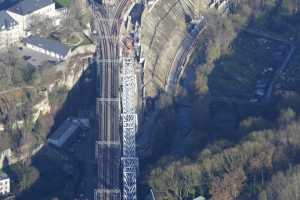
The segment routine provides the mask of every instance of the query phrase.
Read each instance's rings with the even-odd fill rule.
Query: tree
[[[289,199],[298,200],[300,197],[300,166],[298,165],[285,172],[286,173],[280,172],[278,173],[272,177],[271,181],[267,184],[266,189],[262,191],[259,195],[259,200],[284,200]]]
[[[236,200],[239,195],[243,187],[244,181],[246,180],[246,176],[243,169],[242,168],[238,168],[226,174],[221,178],[220,177],[216,177],[213,179],[211,191],[210,192],[212,196],[212,200]]]
[[[279,125],[284,127],[285,126],[295,119],[296,115],[295,111],[291,108],[286,108],[288,109],[282,110],[280,111],[279,124]]]
[[[30,17],[29,21],[30,21],[29,25],[29,29],[31,33],[38,35],[45,36],[43,37],[48,37],[50,33],[54,31],[56,27],[53,22],[54,20],[46,16],[46,17],[42,15],[34,15]]]

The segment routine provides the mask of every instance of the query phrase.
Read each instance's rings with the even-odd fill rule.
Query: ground
[[[40,67],[46,64],[48,65],[52,65],[56,64],[59,60],[50,56],[49,56],[45,54],[40,53],[36,51],[34,51],[22,45],[23,46],[18,46],[20,47],[15,49],[15,50],[21,57],[32,65],[36,67]]]

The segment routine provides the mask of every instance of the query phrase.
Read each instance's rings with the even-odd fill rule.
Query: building
[[[17,42],[22,35],[22,31],[20,31],[20,24],[5,11],[0,11],[0,48],[4,48],[3,47],[12,45]]]
[[[25,44],[28,48],[41,53],[44,54],[45,54],[58,60],[63,60],[67,57],[70,52],[70,48],[67,46],[59,42],[58,41],[40,37],[35,35],[31,35],[23,40]]]
[[[7,12],[20,24],[23,31],[26,31],[29,26],[31,22],[32,17],[37,15],[51,17],[55,17],[57,14],[55,7],[55,4],[53,0],[24,0],[9,8]]]
[[[10,193],[10,179],[6,173],[0,172],[0,196],[6,195],[6,194]]]
[[[68,14],[68,10],[65,8],[56,10],[55,6],[55,2],[52,0],[23,0],[11,7],[7,10],[0,11],[0,48],[9,46],[19,41],[23,38],[31,34],[29,28],[30,25],[34,16],[53,19],[53,23],[57,26],[60,22],[60,20]]]
[[[75,119],[67,118],[63,123],[48,139],[48,143],[49,143],[57,147],[62,147],[67,141],[71,136],[79,132],[80,130],[89,128],[89,121],[86,119]]]

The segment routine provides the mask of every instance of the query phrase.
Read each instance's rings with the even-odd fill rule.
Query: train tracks
[[[97,47],[96,57],[97,69],[97,92],[96,109],[97,129],[96,150],[97,172],[97,185],[94,194],[94,200],[120,200],[121,198],[120,182],[121,152],[120,116],[120,105],[119,88],[120,70],[119,43],[118,45],[120,27],[122,23],[122,14],[130,2],[129,0],[122,0],[112,7],[106,7],[95,2],[90,2],[93,10],[94,30],[96,31]]]

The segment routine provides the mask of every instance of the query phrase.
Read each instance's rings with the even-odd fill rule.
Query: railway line
[[[96,141],[97,182],[96,188],[94,192],[94,200],[121,200],[121,183],[120,179],[121,175],[121,142],[120,119],[120,99],[119,95],[120,91],[120,86],[119,82],[120,76],[120,63],[121,65],[119,54],[119,34],[122,21],[122,14],[131,1],[129,0],[121,0],[113,6],[107,5],[101,5],[94,1],[90,2],[93,10],[93,26],[96,33],[97,49],[96,55],[97,73],[97,88],[96,111],[97,126],[96,127],[97,134]]]

